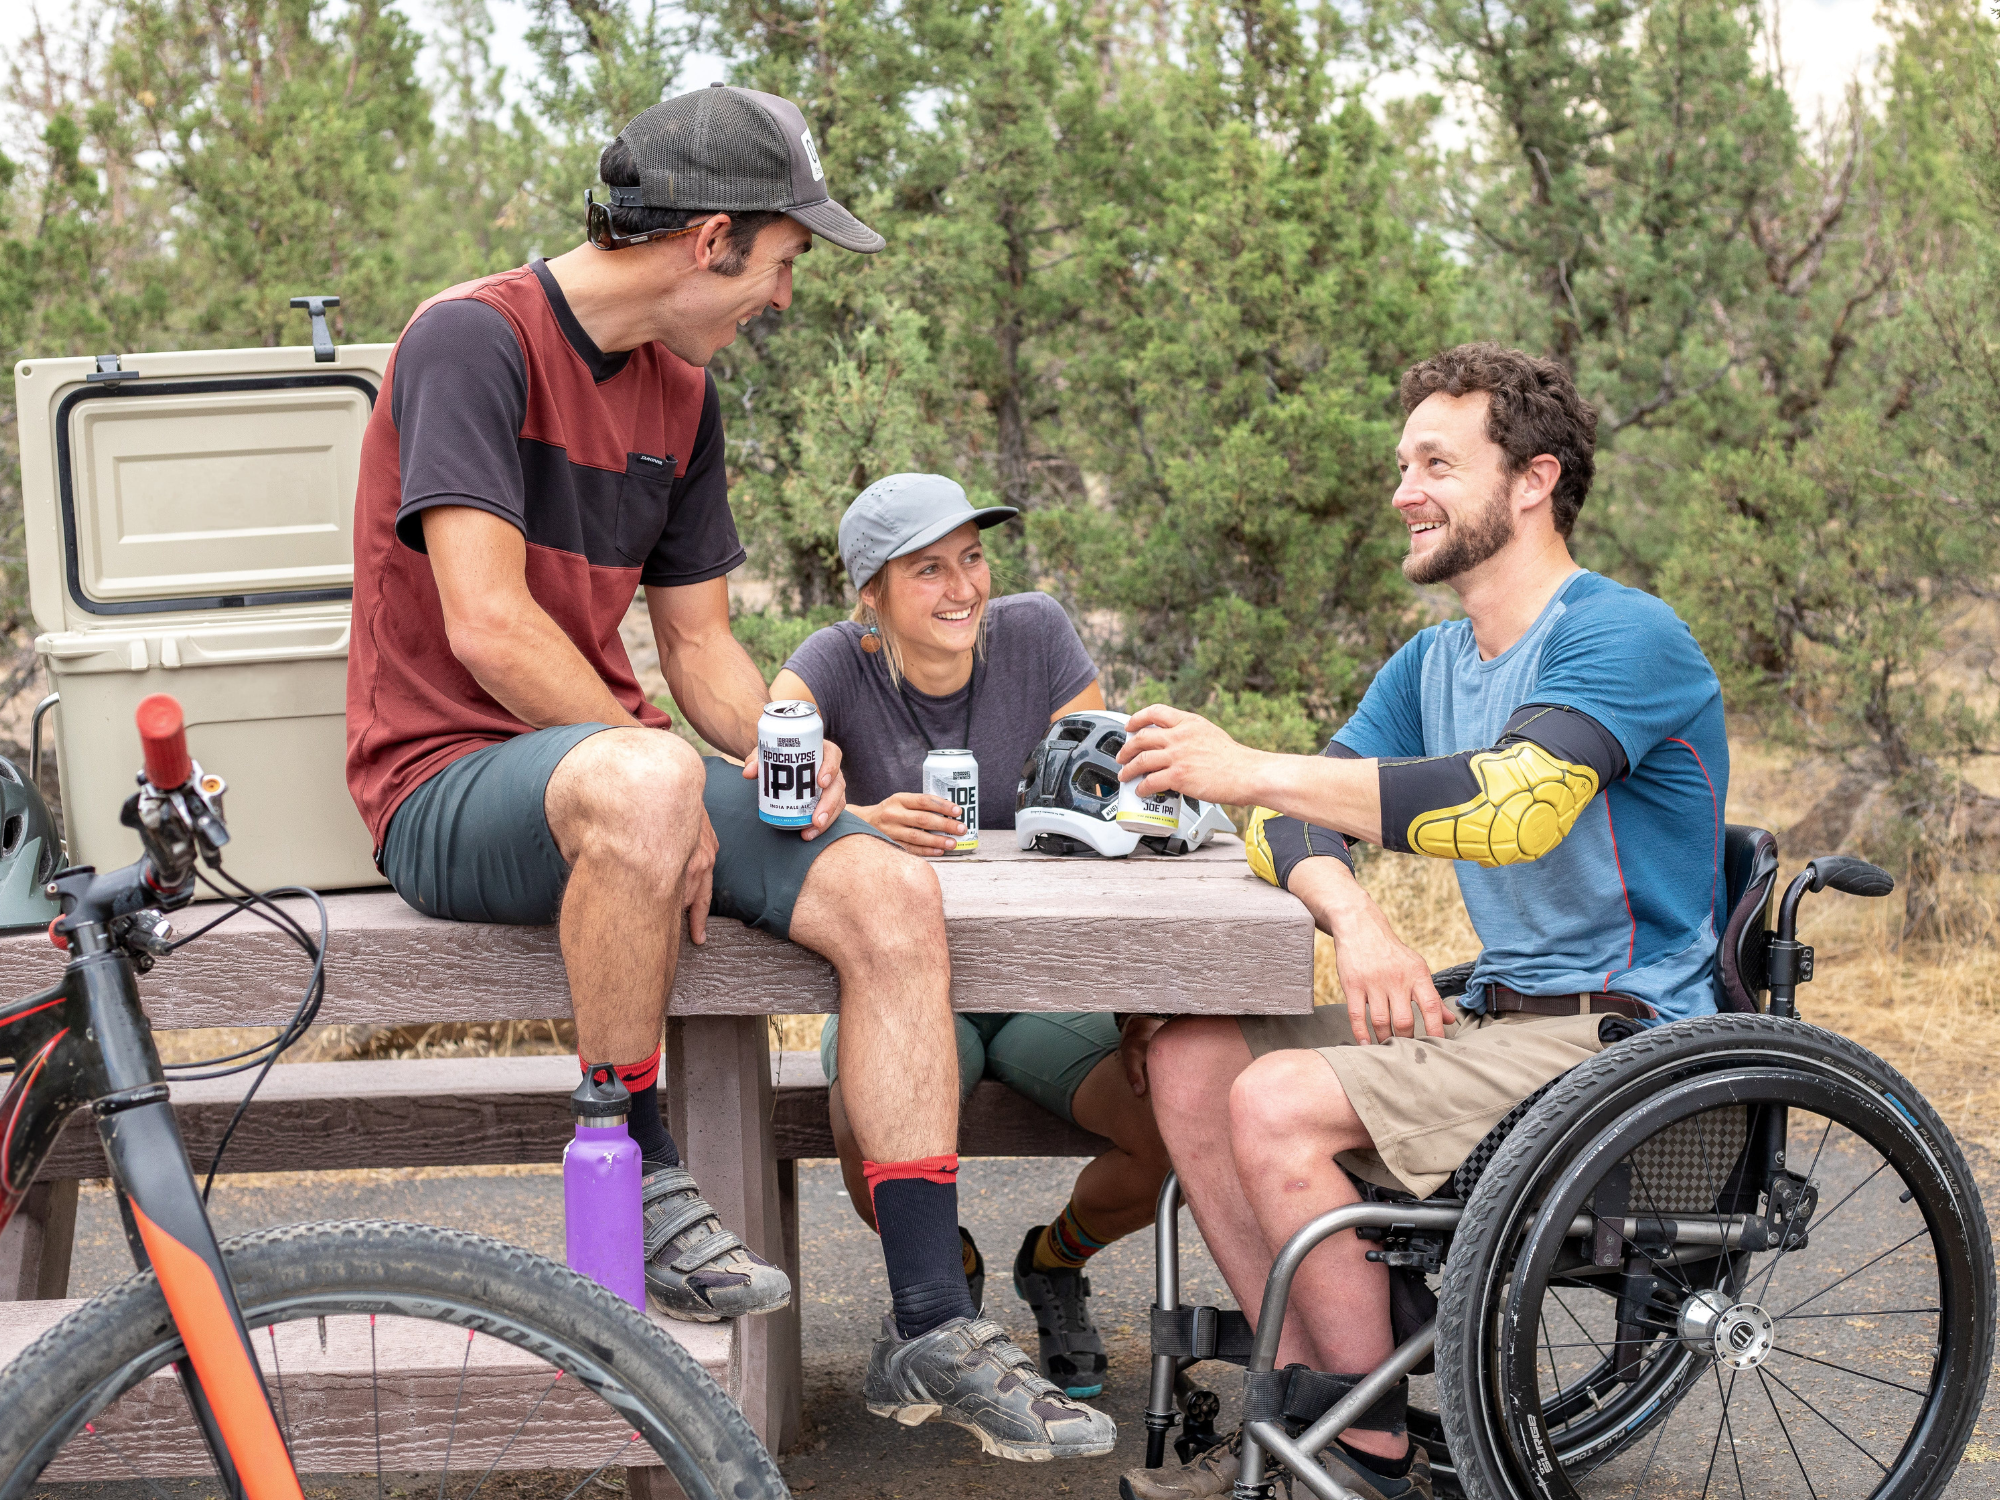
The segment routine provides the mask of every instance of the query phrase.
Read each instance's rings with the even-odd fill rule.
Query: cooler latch
[[[97,355],[95,371],[86,375],[87,383],[102,383],[113,386],[126,379],[134,377],[137,372],[122,371],[121,356],[115,353]]]
[[[340,306],[340,297],[318,295],[291,298],[290,307],[306,309],[309,316],[315,362],[335,362],[336,350],[326,322],[326,308]]]

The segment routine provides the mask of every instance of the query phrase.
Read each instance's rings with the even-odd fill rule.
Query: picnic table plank
[[[1238,842],[1226,839],[1185,858],[1064,859],[1021,853],[1008,843],[967,859],[938,861],[953,962],[953,1004],[967,1012],[1112,1010],[1224,1014],[1286,1013],[1310,1006],[1312,923],[1301,904],[1249,874]],[[414,912],[390,891],[329,895],[329,983],[320,1022],[387,1025],[553,1018],[570,1014],[556,930],[440,921]],[[154,1025],[171,1028],[282,1024],[292,1014],[306,972],[302,954],[278,931],[246,914],[161,963],[141,984]],[[669,1011],[675,1016],[736,1016],[834,1011],[839,997],[832,967],[811,952],[733,921],[717,920],[702,947],[685,944]],[[39,932],[0,938],[0,995],[30,994],[59,980],[62,957]],[[189,933],[219,909],[206,904],[175,915],[178,930]],[[284,903],[311,930],[315,919],[307,902]]]

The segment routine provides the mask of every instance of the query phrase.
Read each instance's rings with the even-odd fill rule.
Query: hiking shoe
[[[1092,1397],[1102,1393],[1107,1363],[1104,1345],[1090,1317],[1090,1282],[1079,1270],[1061,1268],[1046,1272],[1035,1269],[1032,1254],[1046,1226],[1031,1228],[1019,1251],[1014,1268],[1013,1285],[1017,1295],[1030,1307],[1036,1318],[1041,1371],[1045,1377],[1071,1397]]]
[[[1223,1441],[1207,1449],[1179,1468],[1165,1467],[1154,1469],[1139,1467],[1128,1470],[1120,1477],[1120,1500],[1211,1500],[1230,1491],[1241,1470],[1240,1453],[1242,1435],[1240,1426]]]
[[[1433,1483],[1427,1449],[1413,1438],[1411,1442],[1412,1466],[1405,1477],[1390,1479],[1374,1473],[1344,1451],[1337,1441],[1319,1455],[1320,1465],[1343,1486],[1363,1500],[1433,1500]]]
[[[683,1321],[712,1322],[782,1309],[790,1301],[791,1285],[785,1273],[749,1251],[736,1234],[723,1228],[713,1207],[700,1196],[693,1177],[683,1166],[649,1172],[642,1180],[643,1241],[649,1301],[666,1316]]]
[[[971,1252],[974,1267],[968,1274],[968,1287],[976,1312],[983,1313],[986,1267],[983,1257],[969,1231],[960,1224],[959,1231],[963,1247]]]
[[[956,1318],[908,1341],[899,1337],[892,1318],[884,1318],[882,1336],[875,1342],[864,1381],[863,1398],[870,1412],[913,1427],[936,1415],[975,1434],[985,1452],[1009,1460],[1029,1462],[1100,1456],[1112,1451],[1117,1433],[1110,1417],[1071,1400],[1034,1372],[1033,1363],[997,1323],[983,1318]]]

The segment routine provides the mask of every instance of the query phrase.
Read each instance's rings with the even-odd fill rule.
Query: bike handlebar
[[[141,701],[136,712],[137,725],[144,753],[145,776],[156,791],[170,791],[186,785],[192,776],[192,764],[187,748],[182,708],[176,699],[166,694],[152,694]]]

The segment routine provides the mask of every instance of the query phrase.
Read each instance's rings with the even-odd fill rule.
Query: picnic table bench
[[[1019,852],[1005,833],[988,835],[979,855],[938,863],[952,957],[954,1008],[968,1012],[1111,1010],[1148,1013],[1274,1014],[1310,1007],[1313,925],[1301,905],[1247,872],[1240,843],[1227,837],[1183,858],[1058,859]],[[753,1249],[800,1281],[795,1161],[834,1155],[817,1054],[771,1052],[767,1015],[837,1010],[833,968],[804,949],[719,918],[701,948],[685,944],[668,1015],[662,1082],[669,1127],[710,1202]],[[231,1143],[224,1165],[229,1172],[557,1162],[573,1131],[566,1104],[577,1077],[573,1058],[540,1056],[291,1064],[274,1068]],[[452,923],[420,916],[387,890],[329,895],[328,984],[319,1022],[378,1026],[562,1018],[571,1010],[555,929]],[[244,916],[161,964],[140,985],[155,1027],[279,1026],[291,1016],[306,974],[302,955],[275,929]],[[0,1365],[64,1312],[78,1180],[105,1175],[93,1121],[73,1116],[20,1213],[0,1238]],[[667,1325],[731,1393],[773,1453],[796,1441],[802,1395],[797,1301],[785,1312],[723,1325]],[[963,1111],[959,1149],[965,1155],[1095,1155],[1106,1143],[987,1081]],[[173,1086],[173,1101],[193,1159],[204,1166],[248,1081],[241,1076]],[[63,960],[40,933],[0,938],[0,994],[22,995],[55,983]],[[289,903],[311,927],[310,906]]]

